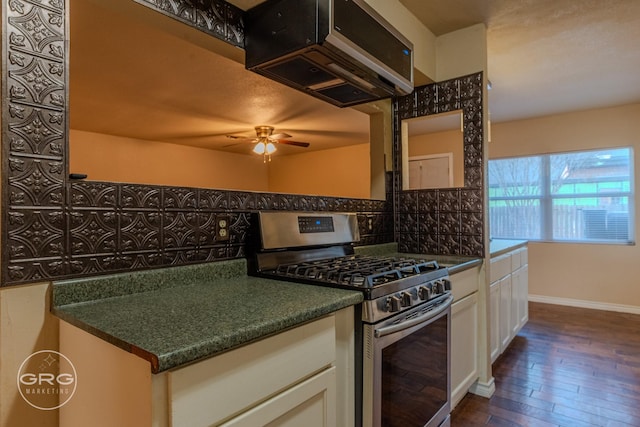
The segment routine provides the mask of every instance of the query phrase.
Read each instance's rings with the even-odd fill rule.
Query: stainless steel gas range
[[[437,427],[449,425],[450,400],[450,325],[452,296],[448,272],[434,261],[396,256],[368,256],[355,254],[354,245],[359,239],[357,216],[352,213],[308,213],[279,211],[258,213],[258,238],[253,248],[249,248],[250,274],[282,280],[355,290],[363,292],[364,302],[357,312],[356,327],[357,352],[356,369],[357,408],[355,424],[376,427]]]

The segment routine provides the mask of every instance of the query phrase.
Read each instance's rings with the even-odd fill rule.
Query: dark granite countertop
[[[206,264],[195,267],[182,267],[59,282],[54,283],[52,312],[60,318],[150,362],[152,372],[157,373],[199,360],[279,332],[349,306],[360,303],[363,298],[360,292],[291,283],[236,274],[247,270],[243,260]]]

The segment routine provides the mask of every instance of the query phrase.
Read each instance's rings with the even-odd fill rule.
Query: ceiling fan
[[[286,138],[291,138],[291,135],[284,133],[273,134],[274,128],[275,127],[262,125],[263,126],[256,126],[255,129],[257,137],[255,138],[249,138],[231,135],[225,135],[229,138],[239,140],[244,140],[256,144],[253,150],[255,153],[264,156],[264,162],[271,161],[271,154],[277,151],[276,144],[284,144],[307,148],[310,143],[290,140]]]

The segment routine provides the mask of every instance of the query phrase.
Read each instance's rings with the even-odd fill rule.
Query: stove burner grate
[[[360,287],[375,287],[407,277],[417,275],[436,270],[440,268],[436,261],[429,261],[417,259],[398,257],[377,257],[358,255],[351,255],[327,259],[280,265],[274,270],[274,274],[286,277],[297,278],[321,282]]]

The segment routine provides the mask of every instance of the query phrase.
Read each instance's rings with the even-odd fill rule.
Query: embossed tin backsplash
[[[2,114],[2,286],[147,268],[179,265],[243,257],[245,241],[251,214],[257,210],[335,211],[357,212],[362,241],[364,245],[398,241],[403,251],[481,255],[482,243],[482,127],[481,76],[472,76],[418,89],[412,94],[396,100],[394,125],[395,173],[387,173],[387,201],[140,185],[116,183],[68,181],[68,170],[68,0],[1,0],[3,29]],[[430,111],[440,112],[462,106],[476,128],[465,132],[465,180],[470,188],[430,192],[401,192],[399,157],[399,119]],[[221,0],[194,1],[180,0],[134,0],[139,4],[156,10],[236,46],[243,46],[242,11]],[[215,224],[222,218],[228,221],[228,240],[220,240]]]
[[[477,73],[428,85],[418,88],[411,94],[394,99],[394,195],[396,237],[400,251],[405,252],[484,257],[484,228],[485,218],[483,205],[484,191],[483,120],[483,73]],[[464,188],[419,190],[402,190],[402,151],[400,129],[402,120],[459,110],[463,113]]]

